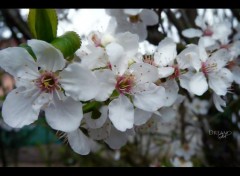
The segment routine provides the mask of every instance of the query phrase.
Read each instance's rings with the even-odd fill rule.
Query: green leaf
[[[27,50],[30,55],[31,55],[36,62],[37,59],[31,47],[28,45],[24,43],[20,45],[19,46]]]
[[[57,30],[58,20],[56,10],[52,9],[30,9],[28,17],[28,24],[31,32],[34,38],[46,41],[46,42],[50,42],[54,39],[55,39],[57,34]]]
[[[94,101],[89,103],[88,103],[83,106],[83,113],[87,113],[97,109],[103,104],[100,102]]]
[[[51,44],[60,50],[63,54],[65,58],[73,55],[76,51],[76,50],[80,48],[81,44],[81,39],[77,33],[72,31],[68,31],[70,32],[67,32],[61,36],[56,38],[56,39],[51,42]]]

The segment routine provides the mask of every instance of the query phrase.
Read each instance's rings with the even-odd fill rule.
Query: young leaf
[[[81,44],[81,40],[78,34],[72,31],[69,31],[62,35],[63,36],[58,37],[51,42],[51,44],[60,50],[63,54],[65,58],[69,56],[72,56],[76,51],[76,50],[80,48]]]
[[[46,41],[46,42],[50,42],[54,39],[55,39],[57,34],[57,30],[58,20],[56,10],[52,9],[30,9],[28,17],[28,24],[31,32],[34,38]]]

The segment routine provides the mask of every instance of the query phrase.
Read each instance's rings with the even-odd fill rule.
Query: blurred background
[[[184,101],[180,106],[181,110],[174,121],[158,124],[158,133],[153,133],[150,131],[142,133],[140,128],[138,135],[130,138],[126,145],[119,150],[113,150],[103,143],[99,143],[98,148],[86,156],[81,156],[73,152],[64,138],[60,138],[61,134],[49,128],[44,119],[44,114],[40,113],[40,117],[36,123],[21,129],[13,129],[5,124],[0,116],[0,166],[71,166],[75,167],[84,166],[149,166],[154,167],[177,166],[240,166],[240,92],[239,85],[233,84],[232,88],[233,94],[229,95],[230,102],[223,113],[218,112],[213,106],[208,103],[209,99],[208,94],[191,102]],[[230,40],[240,32],[239,24],[240,16],[240,9],[153,9],[159,15],[159,23],[152,26],[147,26],[148,35],[146,40],[141,42],[140,46],[145,54],[153,51],[164,37],[168,36],[178,43],[178,53],[182,50],[184,45],[191,43],[197,43],[197,39],[190,39],[183,36],[182,31],[188,28],[198,28],[195,23],[196,16],[201,16],[209,26],[220,21],[227,20],[231,23],[232,32]],[[105,32],[111,17],[106,13],[105,9],[57,9],[59,21],[58,32],[58,36],[69,30],[75,31],[80,35],[83,41],[83,46],[89,33],[93,31]],[[28,9],[0,9],[0,49],[8,47],[17,46],[32,38],[27,25],[27,21]],[[13,78],[2,70],[0,70],[0,107],[8,92],[14,88],[14,82]],[[221,139],[218,135],[214,135],[214,131],[223,131],[229,134]]]

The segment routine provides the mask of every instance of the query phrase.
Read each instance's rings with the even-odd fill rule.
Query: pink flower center
[[[208,73],[213,72],[211,71],[216,71],[217,67],[217,63],[207,64],[204,62],[202,62],[202,65],[201,70],[207,78]]]
[[[117,82],[115,87],[117,91],[121,94],[127,94],[131,93],[131,91],[134,85],[134,76],[132,75],[125,75],[123,76],[118,76],[117,78]]]
[[[49,93],[53,93],[53,91],[58,90],[62,89],[61,88],[59,84],[58,78],[57,75],[56,76],[53,72],[45,71],[41,74],[41,76],[36,80],[36,84],[39,89],[43,92]]]
[[[227,49],[229,49],[230,45],[228,44],[224,44],[220,46],[220,48]]]
[[[212,30],[208,28],[204,30],[203,33],[204,36],[212,36],[213,34]]]
[[[207,66],[205,62],[202,62],[202,66],[201,69],[205,76],[207,76],[208,72],[208,70]]]
[[[93,34],[91,38],[91,39],[95,45],[97,47],[101,46],[101,41],[99,37],[98,38],[97,34]]]
[[[177,65],[171,67],[175,68],[174,69],[174,73],[170,76],[170,79],[174,79],[179,77],[180,75],[180,71]]]

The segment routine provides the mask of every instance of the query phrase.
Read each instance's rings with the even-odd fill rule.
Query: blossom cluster
[[[232,33],[231,27],[226,20],[208,27],[201,18],[196,18],[196,24],[200,29],[187,29],[183,31],[183,35],[188,38],[199,37],[198,44],[188,44],[181,52],[177,48],[177,44],[169,37],[164,38],[152,53],[140,53],[139,43],[147,38],[147,25],[154,25],[158,23],[158,16],[154,11],[147,9],[140,10],[132,9],[115,9],[106,11],[112,17],[109,27],[105,32],[93,31],[88,35],[88,44],[80,48],[76,53],[76,57],[70,61],[66,60],[60,50],[45,41],[34,39],[28,40],[27,44],[31,47],[35,55],[36,59],[26,50],[20,47],[10,47],[0,51],[0,67],[13,76],[16,82],[16,88],[7,95],[2,108],[2,115],[5,123],[14,128],[20,128],[37,120],[41,109],[45,112],[46,122],[55,130],[63,132],[73,150],[82,155],[86,155],[96,146],[98,141],[104,141],[111,149],[119,149],[126,144],[129,137],[144,131],[157,132],[167,127],[167,131],[171,129],[170,123],[177,119],[177,110],[184,101],[185,107],[190,107],[187,113],[206,114],[210,103],[213,103],[218,111],[223,112],[226,105],[225,96],[230,92],[232,83],[240,84],[240,69],[239,65],[240,43],[237,33],[233,41],[227,40]],[[184,149],[175,150],[178,156],[183,156],[187,161],[196,147],[197,139],[191,138],[193,144],[188,153],[184,153]],[[204,101],[197,98],[207,93],[210,101]],[[89,105],[95,105],[91,110],[83,112],[83,108]],[[173,146],[181,146],[179,141],[175,141]],[[187,95],[193,99],[190,106]],[[174,162],[180,162],[176,157]],[[190,133],[195,134],[189,128]]]

